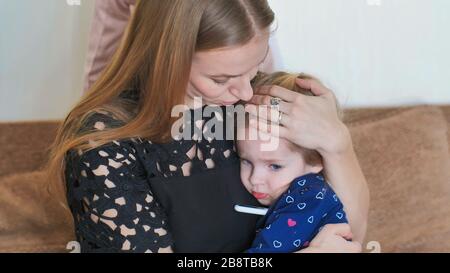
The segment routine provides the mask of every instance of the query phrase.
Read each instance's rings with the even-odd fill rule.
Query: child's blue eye
[[[282,169],[283,167],[279,165],[275,164],[271,164],[270,166],[271,170],[276,171]]]

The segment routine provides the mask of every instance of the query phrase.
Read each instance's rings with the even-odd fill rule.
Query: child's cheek
[[[269,186],[269,190],[271,202],[275,202],[277,200],[289,189],[290,183],[286,183],[283,179],[280,179],[280,181],[275,181],[280,178],[282,178],[279,176],[277,177],[273,177],[272,182]]]
[[[241,180],[244,186],[247,190],[247,191],[251,192],[251,187],[248,177],[249,179],[248,171],[245,166],[241,166],[241,173],[240,171]]]

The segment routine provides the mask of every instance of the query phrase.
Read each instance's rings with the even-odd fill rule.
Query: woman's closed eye
[[[219,79],[212,79],[213,82],[218,85],[224,85],[229,82],[227,81],[230,79],[217,80]]]

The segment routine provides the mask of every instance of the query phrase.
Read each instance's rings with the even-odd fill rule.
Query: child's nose
[[[251,184],[254,186],[260,185],[264,184],[264,175],[260,172],[256,172],[258,171],[254,172],[253,172],[249,179]]]

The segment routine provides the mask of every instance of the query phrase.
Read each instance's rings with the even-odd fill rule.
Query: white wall
[[[278,30],[276,36],[283,63],[277,66],[293,71],[309,72],[319,77],[338,94],[339,101],[346,106],[391,105],[419,103],[450,103],[450,0],[269,0],[278,17]]]
[[[278,17],[278,29],[274,46],[279,48],[278,53],[282,61],[278,60],[278,66],[287,70],[308,72],[321,78],[325,83],[336,91],[343,106],[385,105],[419,103],[450,103],[450,0],[269,0]],[[93,0],[81,0],[82,6],[68,6],[65,0],[0,0],[0,120],[26,120],[61,119],[81,95],[83,70],[90,21],[92,14]]]
[[[87,39],[92,11],[93,0],[83,0],[81,6],[69,6],[65,0],[0,0],[0,120],[26,120],[61,119],[67,112],[81,94],[84,61],[87,45]]]

